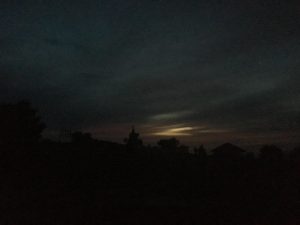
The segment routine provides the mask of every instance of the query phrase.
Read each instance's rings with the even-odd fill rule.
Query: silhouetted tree
[[[275,161],[282,160],[283,158],[283,154],[282,149],[281,149],[274,145],[264,145],[260,150],[259,157],[263,160],[271,161]]]
[[[168,139],[162,139],[157,142],[158,146],[160,146],[162,150],[169,153],[173,152],[174,153],[178,149],[180,142],[175,138],[172,138]]]
[[[139,137],[139,133],[135,132],[135,130],[133,126],[132,129],[130,133],[129,132],[129,137],[124,139],[124,142],[125,140],[127,150],[131,151],[135,151],[142,148],[143,144],[143,142]]]
[[[31,144],[36,142],[41,138],[41,134],[45,127],[44,123],[41,122],[36,110],[32,108],[30,102],[26,101],[21,101],[15,104],[0,104],[0,143],[5,145],[16,144],[22,145]]]
[[[300,168],[300,147],[297,147],[295,148],[291,151],[289,155],[291,162],[293,162],[293,165],[294,163],[296,169],[298,172],[299,174]],[[300,183],[300,180],[299,181]]]
[[[93,140],[91,133],[85,132],[76,131],[71,134],[72,142],[75,143],[85,144],[94,142],[95,140],[94,138]]]
[[[255,160],[255,154],[252,152],[247,152],[244,157],[245,157],[246,160],[253,161]]]
[[[189,153],[189,146],[184,145],[180,145],[177,149],[177,153],[181,153],[185,154]]]
[[[294,161],[300,161],[300,147],[297,147],[295,148],[291,151],[289,155],[290,155],[290,159]]]
[[[207,157],[207,153],[206,150],[203,145],[199,146],[198,148],[194,148],[194,153],[196,157],[203,159]]]

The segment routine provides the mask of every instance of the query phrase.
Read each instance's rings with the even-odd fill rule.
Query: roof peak
[[[238,146],[235,145],[231,143],[227,142],[228,143],[225,143],[215,148],[213,151],[224,150],[228,149],[231,150],[237,150],[245,152],[244,151],[244,150]]]

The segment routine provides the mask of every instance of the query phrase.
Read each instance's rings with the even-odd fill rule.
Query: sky
[[[47,125],[46,136],[55,136],[63,129],[90,131],[96,138],[121,142],[134,124],[146,143],[153,143],[162,138],[176,137],[184,143],[191,145],[205,144],[212,145],[231,142],[242,145],[276,144],[285,146],[300,144],[300,1],[258,0],[180,0],[91,0],[87,1],[71,0],[2,0],[0,4],[0,102],[13,102],[23,99],[29,99],[39,111],[40,116]]]

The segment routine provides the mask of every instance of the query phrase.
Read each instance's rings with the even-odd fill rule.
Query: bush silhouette
[[[264,145],[260,150],[260,151],[259,155],[262,160],[275,161],[282,160],[283,156],[283,153],[281,149],[274,145]]]
[[[0,104],[0,143],[3,145],[20,144],[22,145],[27,144],[31,144],[36,142],[41,138],[41,134],[45,127],[44,123],[41,122],[36,110],[32,108],[31,104],[26,101],[21,101],[15,104]]]
[[[135,131],[134,127],[132,127],[132,129],[130,133],[129,134],[128,138],[125,138],[124,141],[126,143],[126,147],[128,151],[136,151],[142,148],[143,144],[143,142],[140,138],[139,135],[140,134]]]
[[[179,146],[180,142],[175,138],[172,138],[168,139],[162,139],[157,142],[158,146],[165,152],[169,153],[176,152]]]

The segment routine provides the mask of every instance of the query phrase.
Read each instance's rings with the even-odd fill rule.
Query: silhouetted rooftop
[[[241,148],[237,146],[230,143],[226,143],[224,144],[223,144],[212,150],[215,153],[241,153],[246,151]]]

